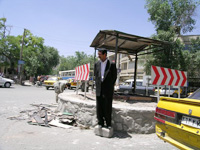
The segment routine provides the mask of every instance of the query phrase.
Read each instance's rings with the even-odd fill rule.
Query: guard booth
[[[143,55],[149,54],[153,52],[157,52],[164,50],[164,47],[170,43],[164,41],[156,40],[149,38],[139,36],[126,33],[114,30],[100,30],[99,32],[94,39],[91,44],[90,47],[94,47],[95,51],[95,58],[96,56],[96,50],[101,49],[105,49],[115,53],[115,62],[117,65],[117,54],[119,53],[124,54],[131,55],[135,56],[135,60],[134,77],[134,92],[135,94],[136,82],[137,72],[137,68],[138,56]]]

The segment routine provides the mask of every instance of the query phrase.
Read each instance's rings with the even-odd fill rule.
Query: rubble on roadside
[[[46,127],[57,126],[55,127],[67,128],[76,127],[77,125],[75,116],[72,114],[68,112],[64,112],[62,113],[53,111],[52,108],[56,108],[57,106],[57,104],[51,104],[53,105],[45,104],[30,104],[34,107],[37,107],[34,109],[21,111],[20,114],[20,115],[9,117],[6,119],[15,120],[28,120],[27,123],[31,125],[37,125]]]

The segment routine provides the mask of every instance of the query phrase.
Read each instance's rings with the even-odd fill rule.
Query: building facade
[[[135,56],[128,55],[126,54],[118,54],[117,57],[117,65],[119,77],[119,83],[122,82],[123,82],[128,79],[132,79],[134,78],[135,62]],[[138,57],[137,70],[137,79],[142,79],[146,76],[149,76],[145,73],[144,69],[144,65],[146,61],[146,57],[148,57],[148,55],[143,55],[143,57]],[[200,39],[200,35],[184,35],[179,37],[180,41],[185,44],[185,50],[191,43],[191,39],[196,39],[198,36]],[[116,60],[115,59],[115,54],[110,52],[109,54],[108,52],[108,58],[112,61]]]

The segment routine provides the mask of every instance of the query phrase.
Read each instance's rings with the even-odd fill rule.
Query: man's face
[[[106,53],[104,54],[103,55],[101,51],[98,51],[98,56],[99,58],[103,63],[106,59]]]

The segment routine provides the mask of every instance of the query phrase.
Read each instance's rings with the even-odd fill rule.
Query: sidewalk
[[[24,81],[23,81],[25,86],[33,86],[32,82],[28,81],[30,80],[26,80]]]

